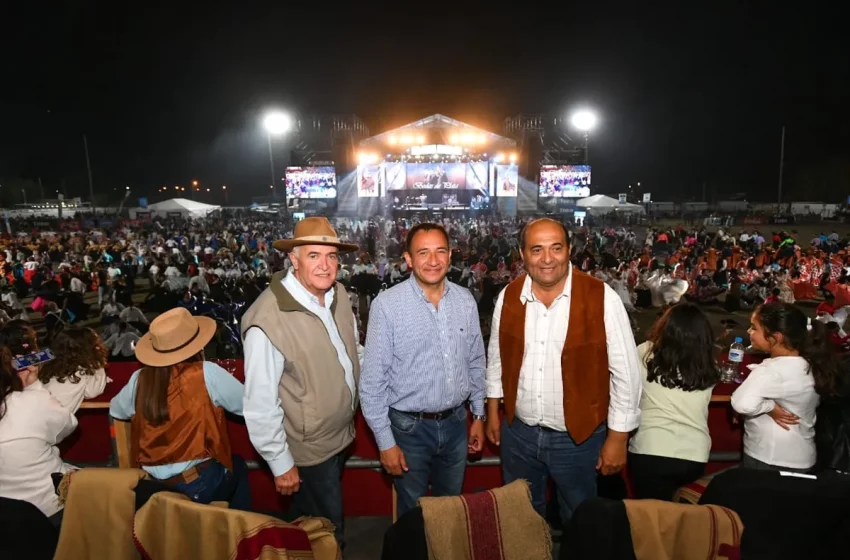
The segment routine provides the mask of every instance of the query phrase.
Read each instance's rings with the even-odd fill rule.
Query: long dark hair
[[[203,350],[193,356],[173,366],[161,367],[146,366],[141,371],[138,378],[137,393],[136,399],[137,407],[141,406],[141,414],[151,425],[158,426],[169,421],[168,400],[168,392],[172,370],[186,363],[204,361],[204,354]]]
[[[1,421],[6,411],[5,401],[7,396],[13,392],[22,391],[24,387],[21,378],[12,366],[12,355],[7,347],[0,345],[0,419]]]
[[[755,312],[755,316],[762,327],[767,338],[782,333],[784,346],[799,353],[809,364],[809,370],[814,379],[816,391],[823,396],[836,395],[837,378],[840,374],[840,362],[829,340],[829,329],[819,321],[811,321],[799,307],[782,301],[761,305]]]
[[[647,337],[652,344],[651,353],[647,355],[647,381],[656,382],[667,388],[678,388],[688,392],[709,389],[719,381],[720,374],[714,354],[714,336],[710,322],[703,312],[695,305],[688,303],[681,303],[669,308],[654,324]]]
[[[55,355],[55,359],[44,364],[39,373],[39,380],[47,384],[52,378],[63,384],[67,379],[73,383],[79,383],[82,375],[94,375],[96,371],[106,367],[108,352],[98,334],[90,328],[84,327],[73,327],[64,330],[56,336],[51,347]]]

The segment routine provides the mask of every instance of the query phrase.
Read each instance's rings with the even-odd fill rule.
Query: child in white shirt
[[[770,358],[760,364],[750,367],[751,373],[732,396],[731,403],[734,410],[745,417],[744,454],[742,467],[807,472],[816,464],[815,428],[816,411],[821,395],[833,395],[839,368],[838,362],[830,347],[825,325],[812,321],[796,306],[782,302],[764,304],[753,313],[749,333],[754,347],[770,354]]]
[[[105,373],[108,351],[98,335],[91,328],[73,327],[63,331],[55,337],[52,347],[55,359],[43,365],[39,375],[40,380],[57,401],[72,413],[76,413],[84,399],[94,398],[102,394],[109,380]]]

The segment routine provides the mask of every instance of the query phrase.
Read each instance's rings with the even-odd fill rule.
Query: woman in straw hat
[[[136,358],[145,366],[133,374],[128,383],[111,402],[110,413],[116,419],[131,420],[131,460],[161,482],[187,495],[195,502],[229,501],[232,509],[250,510],[250,493],[245,462],[239,456],[232,456],[223,410],[242,416],[243,385],[219,365],[204,360],[204,348],[216,333],[216,323],[213,319],[192,316],[185,308],[176,308],[162,314],[151,323],[149,332],[140,339],[136,346]]]

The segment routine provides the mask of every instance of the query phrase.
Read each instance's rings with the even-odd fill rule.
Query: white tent
[[[598,194],[585,198],[581,199],[576,202],[576,206],[597,214],[603,214],[611,212],[633,212],[642,213],[646,210],[641,205],[629,203],[620,203],[619,200],[603,195]]]
[[[149,205],[146,210],[150,212],[152,217],[167,217],[176,215],[177,212],[184,218],[201,218],[206,216],[211,212],[222,209],[220,205],[213,205],[181,198],[175,198]],[[138,211],[145,211],[144,209],[135,209]]]

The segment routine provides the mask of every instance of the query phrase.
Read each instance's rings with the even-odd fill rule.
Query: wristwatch
[[[471,414],[474,421],[477,420],[481,420],[479,421],[485,422],[487,421],[487,417],[486,414],[482,415]]]

